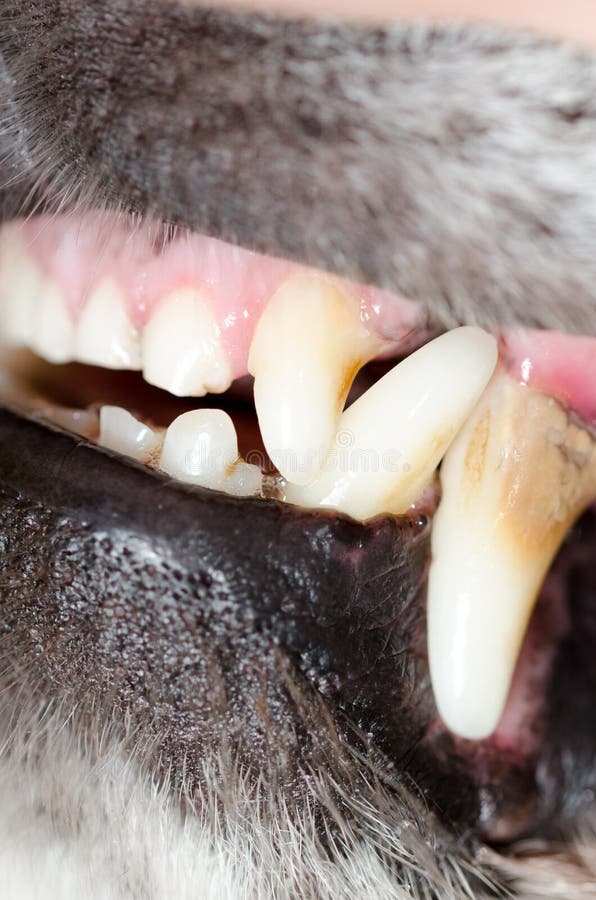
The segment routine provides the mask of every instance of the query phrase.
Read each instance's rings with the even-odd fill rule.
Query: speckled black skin
[[[366,527],[328,514],[309,514],[278,503],[239,499],[175,483],[69,436],[4,412],[0,413],[0,541],[4,572],[0,594],[4,632],[3,657],[22,660],[31,678],[48,682],[56,696],[108,701],[107,715],[129,713],[158,737],[168,765],[188,767],[205,742],[229,740],[247,764],[263,770],[270,765],[272,749],[284,748],[286,781],[307,758],[318,756],[317,734],[365,732],[417,778],[424,770],[431,802],[438,806],[444,774],[425,765],[426,750],[417,748],[434,713],[424,668],[416,650],[423,625],[419,597],[428,558],[428,528],[418,521],[382,519]],[[476,800],[461,782],[468,817]]]

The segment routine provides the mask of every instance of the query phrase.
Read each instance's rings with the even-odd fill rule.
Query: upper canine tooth
[[[99,443],[105,447],[145,463],[150,463],[156,461],[162,442],[162,436],[149,426],[139,421],[127,410],[119,407],[106,405],[101,407],[99,417]]]
[[[78,321],[75,340],[75,357],[78,361],[118,369],[141,369],[140,337],[137,330],[130,321],[125,309],[124,298],[113,280],[105,277],[95,288],[88,299]]]
[[[189,288],[174,292],[165,298],[144,328],[142,339],[143,372],[146,381],[179,396],[201,396],[208,392],[224,392],[231,383],[230,369],[223,350],[220,331],[207,299],[200,291]]]
[[[201,409],[188,412],[181,415],[171,423],[167,430],[161,454],[160,466],[165,472],[182,481],[233,493],[245,494],[260,489],[261,478],[259,473],[259,485],[254,482],[254,466],[249,466],[250,472],[241,470],[238,476],[233,474],[238,460],[238,447],[235,427],[229,415],[220,409]]]
[[[270,299],[258,323],[251,345],[248,364],[249,372],[255,376],[254,397],[263,441],[271,459],[285,478],[294,484],[306,484],[316,476],[331,445],[350,385],[359,368],[379,351],[380,340],[372,335],[361,321],[359,308],[330,280],[322,276],[300,273],[289,278]]]
[[[432,478],[436,468],[452,440],[476,404],[491,377],[497,361],[497,346],[494,338],[478,327],[462,327],[444,334],[424,346],[401,362],[370,388],[343,413],[334,442],[323,471],[317,480],[303,489],[288,485],[286,492],[287,501],[302,505],[331,507],[360,519],[367,519],[379,513],[403,513],[418,500]]]
[[[437,705],[442,718],[453,731],[466,738],[481,739],[495,731],[503,711],[527,624],[544,578],[561,543],[572,523],[596,496],[596,449],[588,432],[570,421],[558,403],[499,373],[445,457],[441,470],[442,498],[433,523],[428,595],[428,636],[430,669]]]

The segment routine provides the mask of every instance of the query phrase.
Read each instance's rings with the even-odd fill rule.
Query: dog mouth
[[[125,215],[90,214],[8,221],[0,232],[0,333],[3,349],[2,480],[5,499],[17,493],[49,510],[76,510],[111,536],[120,553],[131,552],[113,536],[126,524],[133,546],[141,534],[148,550],[164,541],[184,571],[191,567],[189,547],[177,544],[195,516],[201,538],[195,551],[211,584],[235,568],[229,595],[289,652],[306,679],[338,705],[391,758],[398,759],[433,808],[452,822],[460,819],[497,841],[569,827],[590,809],[596,736],[590,711],[596,674],[590,648],[596,624],[593,601],[594,502],[596,494],[594,339],[509,329],[495,336],[477,327],[433,328],[419,306],[405,299],[291,262],[261,255],[185,230],[160,234]],[[51,658],[57,644],[37,637],[37,650]],[[166,670],[152,674],[163,690],[169,676]],[[276,570],[272,583],[263,583],[263,571]]]
[[[594,820],[594,715],[596,412],[592,231],[593,65],[585,56],[529,38],[445,28],[375,30],[204,10],[156,0],[87,0],[7,4],[0,44],[1,149],[6,182],[0,195],[0,597],[9,718],[26,708],[66,711],[89,742],[102,727],[115,730],[183,800],[199,806],[205,759],[229,757],[256,798],[281,794],[283,810],[311,809],[308,788],[323,771],[339,789],[322,812],[323,823],[365,808],[369,777],[405,804],[395,830],[413,825],[435,853],[525,838],[567,839]]]

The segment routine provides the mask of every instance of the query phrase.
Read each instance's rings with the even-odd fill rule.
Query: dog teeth
[[[158,467],[178,480],[201,485],[241,497],[261,495],[263,476],[259,467],[239,460],[235,428],[229,416],[221,410],[213,409],[195,410],[179,416],[166,430],[152,428],[134,417],[130,412],[120,407],[106,405],[100,408],[98,444],[154,467]]]
[[[22,239],[18,233],[8,225],[3,225],[0,241],[0,330],[3,339],[7,344],[19,346],[29,346],[35,322],[36,309],[43,285],[41,272],[28,255]]]
[[[229,469],[234,465],[238,458],[237,436],[232,419],[221,409],[201,409],[187,412],[177,417],[167,429],[159,465],[165,472],[182,481],[209,486],[218,487],[224,481]]]
[[[323,472],[316,480],[306,487],[287,486],[286,500],[300,505],[330,507],[364,520],[380,513],[403,513],[418,500],[428,485],[445,451],[478,401],[492,374],[497,360],[497,345],[493,337],[476,327],[462,327],[440,336],[405,359],[370,388],[344,412]]]
[[[190,288],[172,293],[164,299],[144,328],[142,339],[143,372],[145,380],[178,396],[201,396],[208,392],[220,393],[226,390],[232,381],[230,369],[223,350],[220,331],[208,301],[200,291]]]
[[[226,493],[241,497],[245,497],[258,495],[262,493],[263,477],[262,472],[258,466],[241,461],[239,461],[233,467],[225,481],[223,487]]]
[[[113,280],[107,278],[99,283],[87,301],[77,324],[74,355],[78,361],[116,369],[130,369],[137,370],[141,368],[141,355],[140,338],[137,330],[130,321],[126,313],[124,299]]]
[[[596,453],[593,440],[585,430],[570,422],[561,407],[553,400],[520,385],[505,375],[497,376],[444,459],[441,471],[442,499],[433,523],[428,598],[428,639],[431,676],[439,712],[448,726],[456,733],[471,740],[485,738],[495,730],[503,712],[521,645],[542,582],[560,545],[573,522],[596,497]]]
[[[63,363],[72,359],[75,336],[75,325],[57,283],[51,277],[45,277],[31,257],[18,228],[4,225],[0,239],[0,329],[3,340],[9,345],[27,347],[51,363]]]
[[[262,477],[258,467],[239,462],[236,430],[230,416],[221,409],[201,409],[184,413],[174,420],[167,430],[160,459],[160,468],[178,480],[240,495],[260,492]]]
[[[119,407],[106,405],[100,409],[99,418],[99,444],[107,448],[145,463],[150,463],[155,461],[159,454],[163,438],[161,434],[137,419],[125,409]]]
[[[285,478],[293,484],[305,485],[316,476],[332,443],[349,388],[358,369],[378,352],[380,343],[361,322],[359,308],[330,280],[320,276],[301,273],[293,276],[278,289],[265,308],[252,339],[248,364],[249,372],[254,375],[254,397],[262,437],[270,458]]]
[[[49,280],[44,283],[44,288],[36,304],[33,319],[33,325],[28,344],[30,349],[48,361],[54,363],[65,363],[73,359],[75,338],[75,325],[64,300],[55,282]]]

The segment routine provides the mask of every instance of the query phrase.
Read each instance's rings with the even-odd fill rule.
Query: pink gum
[[[200,289],[210,301],[234,378],[246,374],[248,353],[254,330],[264,306],[286,278],[305,267],[285,260],[265,256],[198,234],[181,232],[165,245],[148,226],[135,225],[129,217],[95,213],[79,216],[37,217],[21,225],[23,238],[31,256],[44,274],[56,280],[76,322],[93,288],[104,278],[112,278],[121,290],[127,314],[139,330],[148,322],[161,301],[173,291],[191,287]],[[589,426],[596,426],[596,339],[548,332],[510,330],[501,337],[501,356],[508,369],[515,377],[570,406]],[[375,288],[354,284],[329,274],[322,275],[340,286],[360,308],[360,315],[371,330],[386,339],[388,355],[411,351],[425,337],[425,307]]]
[[[546,394],[555,398],[571,409],[590,427],[596,428],[596,338],[561,334],[556,332],[526,330],[507,332],[501,339],[501,354],[510,372],[521,382],[529,385]]]
[[[291,262],[254,253],[203,235],[181,232],[165,245],[153,236],[147,227],[131,225],[131,219],[96,213],[82,216],[38,217],[22,225],[22,234],[29,252],[43,274],[57,281],[71,314],[76,321],[95,286],[104,278],[112,278],[122,292],[127,313],[133,324],[140,329],[148,322],[161,301],[172,292],[187,288],[199,288],[210,300],[234,377],[246,375],[248,352],[254,331],[263,308],[283,281],[303,267]],[[421,309],[417,305],[374,288],[351,284],[333,275],[324,275],[339,285],[359,305],[363,321],[385,338],[406,345],[421,321]]]

